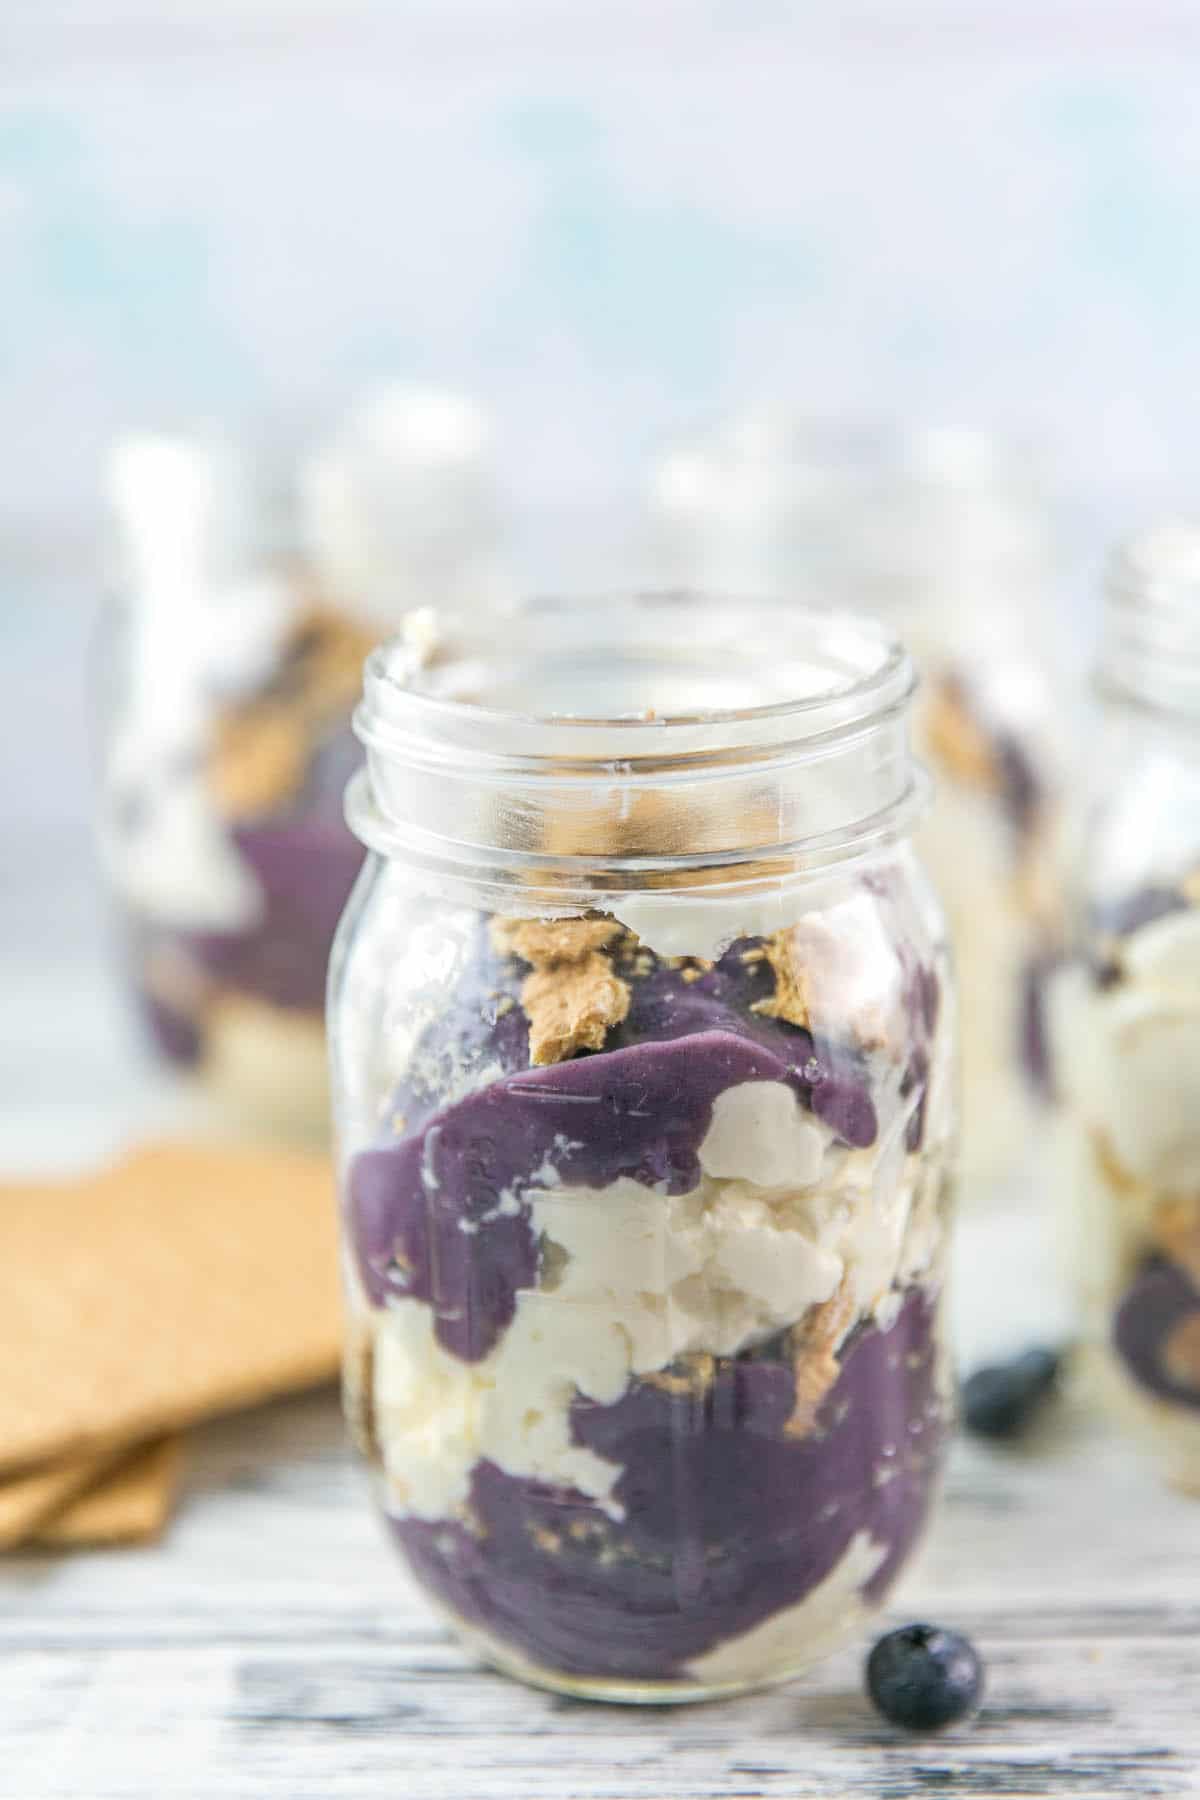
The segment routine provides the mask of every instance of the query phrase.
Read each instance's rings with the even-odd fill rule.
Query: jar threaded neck
[[[1114,553],[1107,576],[1100,650],[1096,670],[1097,685],[1104,696],[1149,710],[1200,720],[1200,520],[1166,522],[1134,537]]]

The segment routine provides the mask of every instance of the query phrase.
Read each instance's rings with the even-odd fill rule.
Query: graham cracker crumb
[[[493,946],[501,955],[511,955],[538,968],[565,963],[579,963],[612,942],[624,930],[616,920],[597,918],[568,918],[556,920],[538,920],[514,918],[493,918],[490,929]]]
[[[373,1461],[380,1460],[380,1451],[376,1433],[374,1395],[374,1343],[370,1327],[364,1323],[355,1323],[348,1330],[342,1377],[343,1404],[349,1435],[362,1454]]]
[[[1181,1320],[1167,1336],[1162,1359],[1164,1372],[1172,1382],[1193,1389],[1200,1390],[1200,1314],[1193,1313]]]
[[[1151,1221],[1150,1234],[1153,1240],[1177,1266],[1187,1274],[1195,1285],[1200,1286],[1200,1198],[1191,1197],[1163,1201],[1155,1210]]]
[[[698,808],[664,788],[635,791],[617,791],[600,804],[559,811],[547,820],[543,847],[547,852],[565,855],[597,855],[607,853],[634,855],[672,855],[693,848],[699,819]]]
[[[292,662],[282,671],[289,698],[311,726],[320,727],[346,712],[355,702],[361,689],[363,665],[378,637],[333,608],[313,606],[298,620],[291,640]]]
[[[610,1028],[625,1019],[630,1005],[630,988],[614,972],[607,958],[594,950],[582,960],[536,967],[523,984],[520,1001],[529,1021],[530,1056],[534,1067],[560,1062],[580,1050],[600,1050]]]
[[[1094,1126],[1089,1132],[1093,1153],[1100,1171],[1109,1186],[1125,1196],[1135,1196],[1141,1189],[1137,1180],[1120,1161],[1106,1133]]]
[[[541,921],[512,918],[492,919],[490,929],[493,945],[500,954],[515,956],[533,967],[521,988],[520,1003],[529,1020],[531,1063],[541,1067],[561,1061],[581,1050],[601,1049],[609,1029],[627,1016],[631,992],[602,950],[627,934],[617,921],[600,918],[574,918]]]
[[[716,1359],[709,1352],[693,1352],[680,1357],[671,1367],[647,1374],[642,1378],[650,1385],[673,1396],[701,1396],[713,1386],[716,1370]]]
[[[837,1379],[839,1368],[836,1352],[852,1320],[854,1309],[853,1292],[847,1275],[829,1300],[813,1308],[802,1322],[793,1328],[792,1336],[795,1395],[792,1413],[784,1427],[785,1435],[795,1438],[804,1437],[813,1427],[822,1403]]]
[[[259,815],[280,805],[300,788],[307,763],[308,748],[300,721],[280,708],[263,705],[219,717],[208,766],[209,781],[221,812],[233,820]]]
[[[232,820],[254,817],[277,807],[299,791],[315,745],[352,708],[361,688],[363,664],[373,645],[373,637],[335,611],[313,607],[295,621],[275,676],[259,693],[234,705],[217,719],[208,767],[209,780],[221,811]]]
[[[931,757],[954,778],[966,784],[991,790],[999,786],[999,773],[989,738],[967,709],[956,684],[942,681],[933,688],[924,712],[923,722],[925,743]]]
[[[805,970],[798,957],[790,931],[785,929],[772,935],[762,947],[762,956],[770,964],[775,976],[775,989],[771,995],[753,1004],[752,1011],[763,1016],[779,1019],[807,1029],[811,1025],[809,993]]]

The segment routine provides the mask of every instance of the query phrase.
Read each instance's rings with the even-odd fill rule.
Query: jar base
[[[651,1707],[696,1704],[717,1701],[780,1687],[803,1677],[827,1657],[824,1649],[781,1672],[718,1682],[683,1681],[675,1682],[577,1676],[561,1674],[527,1662],[497,1644],[484,1633],[461,1624],[438,1607],[461,1642],[493,1670],[536,1689],[566,1697],[605,1704]]]

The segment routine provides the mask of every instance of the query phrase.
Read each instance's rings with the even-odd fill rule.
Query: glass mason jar
[[[140,439],[123,444],[112,460],[113,499],[120,529],[120,568],[101,647],[106,718],[99,828],[103,863],[119,904],[124,946],[135,992],[155,1045],[166,1062],[193,1075],[220,1115],[301,1135],[325,1131],[328,1112],[324,987],[330,944],[363,857],[341,811],[344,784],[362,756],[349,724],[365,657],[377,637],[323,598],[296,565],[267,545],[240,466],[230,454],[182,440]]]
[[[1062,769],[1064,732],[1056,729],[1053,557],[1046,509],[1034,483],[992,440],[976,432],[946,429],[890,434],[864,427],[833,430],[770,414],[745,417],[664,456],[654,476],[650,506],[659,569],[668,580],[729,583],[740,591],[797,593],[875,611],[907,642],[923,677],[913,722],[918,749],[935,774],[935,801],[920,830],[919,845],[947,909],[956,958],[962,1026],[963,1110],[962,1191],[969,1200],[1011,1187],[1051,1089],[1043,1016],[1044,983],[1061,956]]]
[[[348,1306],[347,1408],[392,1536],[423,1588],[489,1661],[534,1682],[579,1695],[638,1701],[695,1699],[795,1675],[861,1627],[910,1557],[934,1502],[949,1410],[941,1315],[954,1132],[953,1016],[940,911],[909,840],[925,789],[907,743],[913,677],[906,654],[875,627],[849,617],[649,595],[585,608],[542,602],[491,620],[424,620],[370,658],[357,723],[368,764],[348,790],[348,817],[372,853],[335,945],[330,992],[334,1097],[341,1147]]]
[[[491,479],[486,423],[467,398],[398,384],[371,394],[302,470],[300,503],[279,531],[243,460],[228,448],[187,440],[135,439],[120,446],[113,459],[112,494],[120,535],[119,589],[108,618],[106,754],[100,817],[103,857],[122,912],[127,956],[140,1006],[162,1057],[193,1075],[219,1121],[294,1135],[323,1136],[329,1127],[324,998],[329,947],[364,854],[343,819],[342,793],[362,753],[350,727],[366,654],[409,606],[495,588],[499,519]]]
[[[1150,532],[1115,557],[1108,586],[1098,685],[1103,705],[1090,765],[1095,790],[1083,843],[1078,913],[1079,957],[1056,985],[1053,1012],[1071,1166],[1064,1187],[1071,1204],[1068,1248],[1102,1391],[1124,1419],[1152,1445],[1170,1479],[1200,1489],[1200,527],[1180,524]]]

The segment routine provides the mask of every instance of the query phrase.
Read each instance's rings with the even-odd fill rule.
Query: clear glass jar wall
[[[342,815],[345,783],[362,756],[350,726],[367,653],[409,605],[490,591],[496,525],[484,423],[472,405],[451,394],[398,386],[375,393],[311,459],[288,506],[266,504],[257,470],[228,446],[199,440],[138,438],[119,445],[112,461],[112,497],[119,532],[117,584],[103,643],[105,753],[99,829],[106,868],[119,903],[126,957],[141,1010],[164,1061],[193,1075],[221,1124],[308,1136],[325,1135],[329,1121],[323,997],[330,945],[363,856]]]
[[[143,440],[127,444],[114,462],[115,500],[124,531],[120,578],[104,629],[105,751],[99,834],[107,872],[118,901],[127,960],[140,1007],[162,1058],[193,1075],[220,1107],[266,1127],[318,1133],[327,1117],[324,986],[330,944],[363,857],[341,811],[344,784],[361,757],[350,723],[364,659],[376,637],[324,598],[293,562],[263,544],[262,525],[233,460],[176,440]]]
[[[349,816],[372,853],[335,946],[330,1018],[349,1302],[347,1407],[393,1539],[428,1593],[487,1658],[524,1678],[579,1694],[639,1700],[693,1698],[794,1675],[853,1633],[882,1600],[919,1540],[935,1497],[947,1422],[947,1366],[940,1319],[954,1138],[953,1015],[940,913],[908,839],[924,790],[908,750],[909,662],[877,629],[838,615],[790,614],[665,598],[529,607],[497,623],[428,620],[371,658],[358,722],[369,764],[351,786]]]
[[[732,583],[739,592],[801,594],[876,611],[906,640],[923,676],[914,722],[917,745],[935,774],[935,800],[918,840],[947,909],[959,978],[963,1066],[963,1193],[969,1198],[994,1192],[1017,1171],[1052,1087],[1044,1025],[1044,985],[1062,955],[1062,772],[1066,742],[1061,685],[1055,692],[1053,557],[1046,511],[1031,476],[984,436],[956,429],[892,435],[866,428],[833,430],[770,414],[743,418],[665,455],[655,474],[650,502],[657,566],[665,579]]]
[[[1148,533],[1116,557],[1109,582],[1099,680],[1102,708],[1090,766],[1095,781],[1077,900],[1078,958],[1056,984],[1053,1010],[1056,1059],[1065,1098],[1067,1246],[1102,1392],[1154,1451],[1170,1478],[1200,1491],[1200,526],[1178,525]]]

